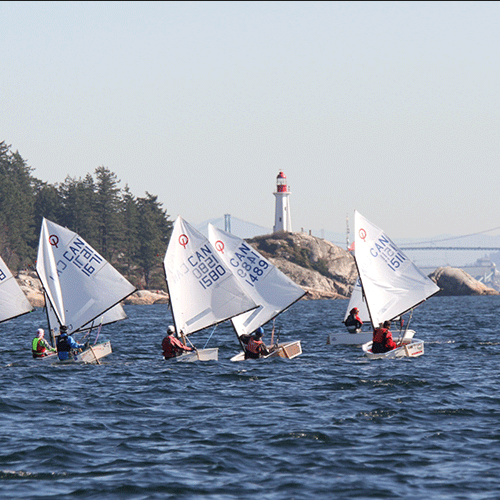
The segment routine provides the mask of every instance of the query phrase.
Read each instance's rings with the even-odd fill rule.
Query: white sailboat
[[[175,222],[164,260],[164,267],[175,329],[178,336],[185,338],[189,335],[256,308],[256,304],[243,289],[224,261],[220,259],[208,239],[179,216]],[[174,359],[182,361],[218,360],[218,349],[205,349],[205,348],[184,354]]]
[[[93,322],[99,319],[137,289],[122,276],[122,275],[78,234],[44,218],[42,222],[36,269],[44,290],[47,309],[49,327],[54,343],[59,333],[60,326],[66,326],[69,334],[83,331]],[[95,363],[112,352],[111,343],[107,341],[90,346],[82,352],[74,355],[64,362]],[[107,314],[121,316],[120,307]]]
[[[239,340],[242,335],[248,335],[274,318],[304,296],[306,292],[285,275],[257,251],[241,239],[214,226],[209,224],[209,239],[221,259],[225,262],[244,289],[259,307],[249,312],[233,317],[231,321]],[[302,353],[300,340],[271,345],[271,352],[267,357],[280,357],[292,359]],[[242,352],[231,358],[231,361],[239,361],[244,359],[244,353]]]
[[[371,340],[373,335],[372,332],[371,321],[360,281],[358,277],[352,291],[351,295],[345,314],[343,322],[346,320],[349,315],[351,310],[356,307],[359,311],[358,315],[363,323],[363,326],[360,331],[350,332],[351,331],[335,332],[331,332],[328,337],[327,344],[338,345],[361,345]]]
[[[392,320],[412,310],[422,302],[439,292],[439,287],[423,273],[411,261],[390,239],[382,230],[355,211],[355,259],[360,279],[372,324],[375,328],[387,320]],[[417,339],[412,339],[414,331],[409,335],[403,334],[401,347],[385,353],[375,353],[371,351],[372,341],[366,343],[361,347],[368,357],[376,358],[416,357],[424,354],[424,341]]]
[[[30,312],[34,309],[33,308],[23,292],[6,264],[0,256],[0,323]]]

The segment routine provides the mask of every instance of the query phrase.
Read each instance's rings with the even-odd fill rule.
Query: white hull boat
[[[61,363],[85,363],[98,364],[99,360],[112,353],[110,341],[96,343],[102,325],[127,318],[119,302],[137,290],[121,274],[78,234],[44,218],[42,222],[38,251],[36,269],[44,291],[48,322],[53,345],[56,345],[63,325],[69,335],[91,330],[97,321],[100,324],[94,345],[75,355],[69,360],[60,361],[56,355],[55,359]]]
[[[105,357],[112,353],[112,350],[110,341],[105,341],[107,342],[99,343],[90,347],[80,353],[75,354],[67,360],[59,360],[57,356],[56,363],[65,364],[100,364],[100,360]]]
[[[251,334],[286,310],[305,295],[305,291],[297,285],[261,254],[247,243],[234,235],[209,224],[209,240],[217,251],[220,259],[225,262],[245,291],[259,307],[255,309],[233,317],[231,321],[241,347],[244,347],[241,338]],[[278,343],[278,348],[265,357],[281,357],[289,359],[299,356],[302,352],[300,341]],[[244,359],[244,353],[239,353],[231,358],[232,361]]]
[[[180,362],[210,361],[218,361],[218,348],[210,348],[208,349],[200,349],[189,352],[186,352],[181,355],[170,359]]]
[[[292,341],[290,342],[281,343],[274,347],[270,349],[271,351],[269,354],[259,359],[266,359],[280,357],[278,358],[292,359],[302,354],[301,341]],[[245,360],[245,355],[243,351],[234,356],[230,359],[232,362],[243,361]]]
[[[358,346],[372,341],[373,336],[373,332],[369,331],[353,333],[330,333],[328,337],[327,344],[340,345],[356,345]],[[405,341],[412,339],[415,333],[415,330],[407,330],[404,334]],[[399,332],[393,332],[393,337],[397,338]]]
[[[358,272],[361,287],[372,325],[376,326],[395,319],[410,311],[429,298],[439,292],[440,288],[419,269],[394,243],[382,230],[355,211],[355,252],[354,256]],[[414,332],[408,329],[403,340],[403,345],[389,352],[377,354],[371,352],[371,341],[363,344],[362,348],[364,353],[371,359],[392,359],[398,357],[416,357],[424,354],[424,345],[422,340],[413,339]],[[392,337],[397,344],[397,331]],[[410,331],[412,336],[410,340]]]
[[[374,353],[371,351],[372,345],[372,341],[366,343],[361,346],[364,352],[369,359],[393,359],[407,357],[418,357],[424,354],[424,341],[417,339],[413,339],[409,341],[404,340],[401,346],[385,353]]]
[[[217,252],[207,238],[179,216],[174,223],[173,230],[164,259],[164,269],[176,335],[186,344],[186,338],[190,335],[257,308],[257,305],[241,286],[228,265],[218,256]],[[218,348],[204,349],[186,352],[172,359],[188,362],[218,360]]]

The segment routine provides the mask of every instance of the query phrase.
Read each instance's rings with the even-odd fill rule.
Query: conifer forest
[[[172,228],[172,223],[157,196],[146,192],[144,197],[135,196],[127,185],[120,189],[117,175],[104,166],[97,167],[93,174],[87,173],[84,178],[67,177],[61,183],[51,184],[32,176],[34,169],[27,164],[18,151],[13,152],[10,145],[0,141],[0,255],[14,274],[19,270],[35,268],[41,222],[44,217],[77,233],[91,245],[138,288],[166,289],[162,264]]]

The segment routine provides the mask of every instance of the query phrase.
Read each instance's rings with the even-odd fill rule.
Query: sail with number
[[[225,262],[219,256],[206,237],[200,233],[179,216],[175,221],[171,237],[164,260],[164,267],[176,331],[187,335],[224,321],[255,308],[256,304],[243,289]]]
[[[209,223],[209,240],[217,251],[219,256],[232,271],[248,294],[260,306],[252,311],[233,317],[231,321],[238,336],[250,334],[258,328],[268,322],[288,308],[294,303],[304,296],[306,292],[285,275],[256,250],[240,238],[219,229]]]
[[[57,323],[68,327],[68,333],[76,332],[98,318],[136,290],[119,272],[78,234],[44,218],[42,222],[36,269],[43,286],[46,300],[50,307]]]
[[[382,230],[355,211],[355,259],[360,279],[373,325],[375,327],[387,320],[391,320],[408,311],[438,292],[440,288],[417,267],[411,261]]]
[[[11,272],[1,257],[0,258],[0,323],[32,311],[34,309],[31,305]]]

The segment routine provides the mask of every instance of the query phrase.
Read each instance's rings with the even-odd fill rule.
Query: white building
[[[289,197],[291,193],[288,188],[286,176],[284,174],[282,170],[280,170],[277,179],[277,187],[276,192],[273,193],[276,199],[275,210],[275,221],[273,229],[274,233],[283,231],[286,232],[292,232],[290,205]]]

